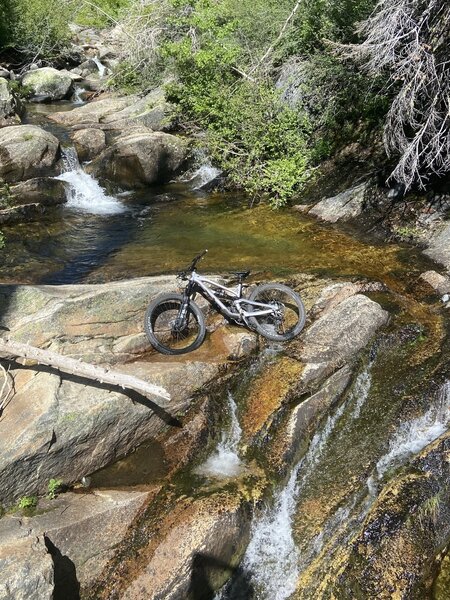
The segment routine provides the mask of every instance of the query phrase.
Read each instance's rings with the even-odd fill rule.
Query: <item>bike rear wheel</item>
[[[282,284],[270,283],[257,286],[249,296],[249,300],[260,303],[272,305],[274,309],[273,313],[268,315],[249,317],[248,322],[259,334],[268,339],[274,341],[287,341],[292,339],[300,333],[304,326],[306,318],[305,308],[299,295],[290,288]],[[257,308],[249,306],[250,311]]]
[[[190,301],[188,308],[184,326],[182,331],[175,327],[177,318],[183,301],[183,296],[178,294],[164,294],[152,301],[146,311],[144,324],[147,337],[151,344],[158,352],[169,355],[177,355],[190,352],[198,348],[204,340],[206,333],[206,327],[202,312],[194,302]]]

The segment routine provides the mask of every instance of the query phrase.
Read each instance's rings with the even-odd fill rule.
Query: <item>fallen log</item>
[[[135,391],[144,396],[149,398],[162,408],[167,407],[166,402],[170,400],[170,394],[163,388],[129,375],[105,368],[97,366],[60,354],[7,339],[0,338],[0,355],[6,358],[25,358],[69,374],[122,388]],[[155,402],[154,397],[160,398]],[[165,402],[161,404],[161,398]]]

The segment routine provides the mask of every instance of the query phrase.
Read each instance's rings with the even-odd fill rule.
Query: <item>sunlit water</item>
[[[428,410],[422,415],[412,420],[403,422],[389,443],[389,450],[377,463],[376,467],[379,478],[383,476],[389,468],[403,463],[410,457],[415,455],[445,432],[448,428],[450,424],[450,381],[443,385],[438,394],[437,400],[431,404]]]
[[[228,403],[230,423],[226,430],[222,434],[222,439],[214,453],[201,465],[194,471],[200,475],[217,478],[232,477],[239,475],[242,471],[244,467],[239,456],[239,446],[242,435],[242,430],[240,426],[237,414],[237,406],[231,393],[232,392],[228,392]]]
[[[96,179],[85,171],[80,164],[74,147],[62,148],[62,160],[64,168],[64,172],[56,178],[67,183],[67,203],[65,207],[87,213],[98,215],[112,215],[124,212],[126,209],[122,202],[107,194]]]

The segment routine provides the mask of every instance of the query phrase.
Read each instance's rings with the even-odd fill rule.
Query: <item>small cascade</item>
[[[92,60],[96,65],[97,66],[100,78],[104,77],[106,70],[106,66],[102,64],[98,57],[96,56],[94,56]]]
[[[365,370],[357,376],[351,394],[352,399],[355,399],[355,404],[350,417],[355,420],[359,418],[361,410],[369,395],[372,381],[371,370],[372,363],[371,361]]]
[[[237,415],[237,406],[231,392],[228,392],[228,403],[231,422],[228,430],[222,434],[222,439],[216,450],[202,465],[197,468],[195,472],[200,475],[218,478],[231,477],[239,475],[243,469],[243,465],[238,454],[238,450],[242,435],[242,430],[239,423]]]
[[[98,182],[90,175],[83,170],[78,160],[78,156],[74,147],[62,148],[62,160],[64,168],[64,172],[56,178],[69,184],[67,191],[67,206],[71,208],[79,210],[83,212],[102,215],[111,215],[120,213],[125,211],[124,205],[115,198],[106,194]]]
[[[382,478],[386,471],[392,467],[400,464],[411,456],[415,455],[445,432],[450,424],[450,382],[446,382],[439,391],[436,404],[432,405],[424,415],[413,420],[402,423],[400,427],[390,442],[388,453],[378,461],[376,467],[379,479]]]
[[[72,103],[77,105],[82,104],[84,104],[85,100],[83,99],[81,95],[86,91],[85,89],[79,86],[76,86],[72,97]]]
[[[212,182],[216,179],[221,175],[221,171],[217,168],[213,166],[208,162],[199,167],[192,175],[192,176],[188,181],[195,191],[203,188]]]
[[[299,494],[313,471],[327,443],[328,439],[345,410],[346,403],[343,403],[333,415],[329,416],[323,428],[313,437],[307,453],[299,462],[293,470],[286,486],[277,492],[274,505],[255,520],[252,527],[252,537],[243,561],[243,569],[251,575],[253,583],[258,592],[258,599],[265,600],[285,600],[295,591],[300,570],[300,556],[293,537],[292,523]],[[222,598],[227,598],[225,590]]]

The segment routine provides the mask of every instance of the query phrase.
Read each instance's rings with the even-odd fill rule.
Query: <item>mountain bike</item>
[[[244,280],[250,275],[250,271],[241,271],[230,273],[237,278],[236,288],[229,288],[197,273],[197,263],[207,254],[206,249],[193,259],[189,267],[178,274],[179,280],[187,282],[182,294],[162,294],[150,303],[145,314],[145,332],[152,346],[162,354],[177,355],[187,353],[196,349],[203,343],[206,333],[205,319],[201,309],[194,301],[197,294],[202,295],[220,314],[233,323],[257,332],[265,338],[273,341],[284,342],[292,339],[300,333],[305,323],[305,311],[303,303],[299,295],[286,285],[275,283],[260,284],[255,287],[248,297],[244,296]]]

